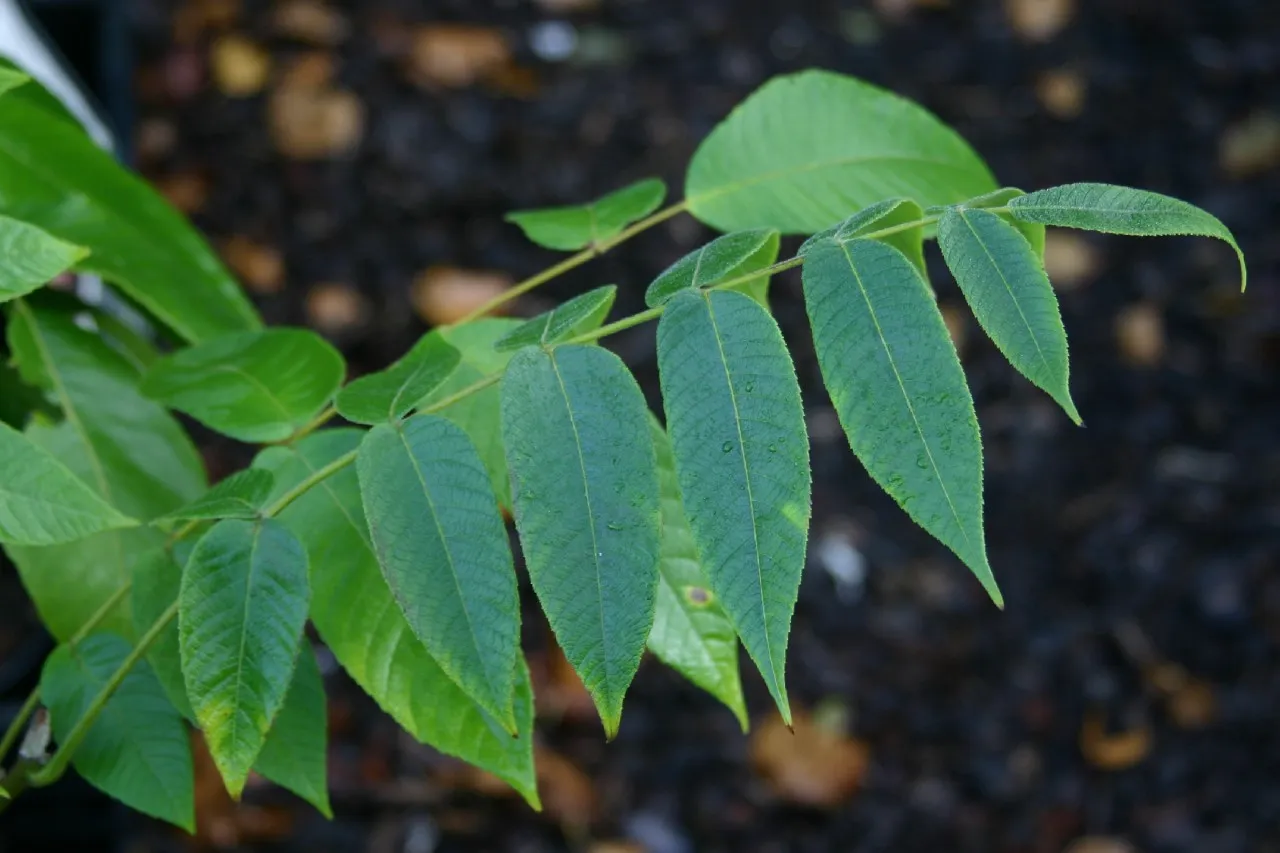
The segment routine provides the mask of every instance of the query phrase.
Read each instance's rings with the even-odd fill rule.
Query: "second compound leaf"
[[[421,338],[409,352],[385,370],[361,377],[351,382],[338,393],[335,403],[338,414],[354,423],[371,425],[397,420],[415,406],[418,401],[444,383],[459,365],[462,354],[436,330]]]

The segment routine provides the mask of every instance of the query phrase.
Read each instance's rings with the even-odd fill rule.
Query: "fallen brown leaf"
[[[539,792],[545,811],[571,834],[579,835],[585,831],[595,816],[597,809],[596,788],[591,778],[566,757],[548,747],[535,746],[535,761]]]
[[[1057,118],[1066,120],[1078,117],[1084,109],[1087,91],[1087,85],[1082,75],[1071,69],[1058,69],[1043,73],[1036,81],[1035,88],[1038,100],[1049,114]]]
[[[1037,42],[1049,41],[1069,24],[1075,13],[1075,0],[1005,0],[1006,16],[1017,34],[1026,41]]]
[[[1124,770],[1143,761],[1152,750],[1152,734],[1149,727],[1141,725],[1127,731],[1112,733],[1106,732],[1102,715],[1097,712],[1089,712],[1083,721],[1079,738],[1081,752],[1091,765],[1103,770],[1112,771]]]
[[[268,124],[275,145],[286,156],[301,160],[320,159],[349,151],[358,144],[363,135],[365,116],[364,106],[355,94],[345,90],[299,85],[281,86],[271,96],[268,107]]]
[[[474,84],[508,65],[511,59],[511,51],[503,34],[495,29],[476,26],[455,24],[433,24],[420,27],[414,32],[409,50],[408,63],[409,72],[414,81],[423,86],[459,88]]]
[[[271,71],[271,59],[266,50],[256,43],[238,34],[221,35],[211,46],[209,62],[214,83],[222,94],[235,98],[251,96],[263,91]]]
[[[1129,306],[1120,312],[1115,321],[1115,332],[1122,357],[1132,366],[1149,368],[1156,366],[1162,361],[1165,349],[1164,323],[1160,312],[1154,305],[1144,302]]]
[[[194,172],[183,172],[166,176],[158,180],[155,187],[175,208],[185,214],[191,215],[200,211],[207,201],[209,189],[208,182],[202,175]]]
[[[450,266],[433,266],[419,274],[413,282],[411,296],[414,307],[421,318],[433,326],[449,325],[458,321],[471,312],[509,289],[512,283],[511,278],[504,272],[468,270]]]
[[[1219,161],[1223,170],[1233,179],[1249,178],[1269,171],[1280,165],[1280,115],[1269,112],[1259,112],[1240,122],[1231,126],[1223,133],[1219,147]]]
[[[303,42],[321,46],[330,46],[340,43],[349,35],[350,26],[344,15],[322,0],[285,0],[276,7],[273,18],[274,28],[278,33]]]
[[[358,291],[349,285],[341,282],[325,282],[313,286],[308,292],[306,299],[306,312],[309,325],[323,334],[334,337],[348,335],[368,323],[372,310],[368,300]]]
[[[833,808],[849,798],[862,782],[869,764],[869,751],[864,743],[850,738],[834,724],[821,723],[804,711],[796,709],[793,716],[794,733],[787,728],[779,715],[775,714],[753,730],[750,742],[750,755],[753,766],[770,784],[775,794],[783,800],[810,807]]]
[[[256,293],[266,295],[277,293],[282,289],[285,279],[285,264],[281,253],[274,247],[263,245],[243,235],[235,235],[223,242],[221,254],[227,264],[248,289]]]
[[[1055,288],[1066,291],[1073,290],[1090,282],[1098,273],[1101,263],[1098,251],[1088,239],[1078,234],[1051,228],[1046,234],[1044,263],[1046,271]]]

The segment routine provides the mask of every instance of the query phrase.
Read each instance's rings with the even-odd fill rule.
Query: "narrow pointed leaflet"
[[[421,338],[409,352],[387,369],[356,379],[341,389],[336,398],[335,407],[340,415],[351,422],[370,425],[394,421],[400,418],[416,405],[418,401],[444,383],[459,365],[461,354],[436,330]]]
[[[254,518],[260,513],[274,484],[271,474],[266,471],[249,469],[234,473],[214,486],[206,493],[189,504],[166,515],[164,519],[169,521],[188,520],[212,520],[226,518]]]
[[[773,257],[776,258],[779,231],[762,227],[724,235],[684,256],[658,275],[645,291],[645,302],[650,307],[656,307],[665,303],[684,290],[705,288],[741,273],[753,271],[745,268],[757,255],[767,254],[771,245]]]
[[[997,604],[1003,603],[987,560],[982,519],[982,461],[980,435],[969,388],[937,304],[918,271],[900,251],[876,241],[822,239],[807,247],[803,272],[805,301],[822,376],[852,449],[874,480],[921,526],[947,546],[968,565]]]
[[[638,385],[617,356],[596,346],[564,345],[549,352],[530,347],[514,355],[502,381],[502,433],[513,481],[515,518],[532,583],[559,643],[595,701],[609,738],[617,733],[624,696],[636,672],[653,620],[660,542],[660,503],[655,458],[647,421],[649,413]]]
[[[72,765],[80,775],[103,792],[144,813],[194,832],[193,766],[188,734],[177,711],[169,702],[149,667],[142,661],[131,670],[106,704],[72,757]],[[99,632],[86,638],[75,647],[61,646],[46,660],[40,683],[41,698],[50,713],[54,736],[62,743],[131,651],[130,643],[115,635]]]
[[[668,303],[658,329],[658,355],[661,386],[680,489],[691,532],[712,590],[753,658],[785,721],[791,720],[784,675],[787,640],[805,558],[811,491],[807,433],[796,375],[780,331],[770,315],[750,298],[734,292],[683,292]]]
[[[361,442],[356,465],[371,541],[384,577],[415,636],[462,690],[514,734],[517,728],[512,702],[519,645],[519,604],[516,578],[506,530],[486,471],[474,447],[460,427],[437,415],[418,415],[400,425],[376,425]]]
[[[1223,240],[1235,250],[1239,262],[1242,292],[1247,284],[1247,269],[1243,252],[1230,231],[1220,220],[1203,210],[1184,201],[1152,192],[1114,185],[1091,183],[1075,183],[1034,192],[1011,200],[1008,205],[1011,214],[1019,220],[1121,235],[1140,236],[1204,236]]]
[[[658,208],[666,194],[666,188],[661,180],[649,178],[624,187],[587,204],[507,213],[506,220],[517,225],[530,241],[544,247],[558,250],[571,251],[591,246],[600,247],[620,234],[626,226],[647,216]]]
[[[944,213],[938,225],[938,240],[945,259],[979,323],[1016,370],[1056,400],[1075,424],[1082,422],[1070,395],[1067,339],[1056,297],[1043,266],[1025,237],[998,216],[984,210],[958,207]]]
[[[22,434],[0,422],[0,542],[11,545],[28,546],[50,545],[78,540],[103,531],[137,525],[136,521],[125,516],[104,501],[51,454]]]
[[[238,798],[289,689],[306,619],[309,599],[307,555],[290,530],[274,519],[254,521],[222,520],[199,540],[184,569],[179,599],[179,638],[182,667],[189,698],[215,762],[233,798]]]
[[[557,307],[525,322],[497,341],[494,347],[497,352],[514,351],[529,345],[549,345],[599,328],[615,301],[617,289],[616,285],[606,285],[579,295]]]
[[[299,654],[287,695],[254,765],[254,770],[309,802],[327,817],[332,817],[327,787],[327,708],[323,682],[312,648],[305,642]]]
[[[347,673],[392,717],[417,740],[492,773],[512,785],[535,809],[539,806],[532,752],[533,724],[532,691],[527,667],[519,660],[516,665],[515,716],[519,735],[515,738],[470,699],[441,669],[414,635],[382,575],[371,546],[355,467],[346,467],[299,497],[281,513],[280,520],[294,530],[308,551],[312,590],[311,617],[321,638]],[[254,465],[274,472],[278,493],[297,485],[302,479],[358,447],[363,433],[352,429],[330,429],[311,435],[291,447],[273,447],[260,454]]]
[[[710,589],[685,515],[669,438],[655,417],[650,422],[659,473],[662,507],[662,530],[660,570],[654,621],[648,640],[649,649],[663,661],[725,704],[735,715],[745,732],[749,724],[739,675],[739,647],[736,631]]]

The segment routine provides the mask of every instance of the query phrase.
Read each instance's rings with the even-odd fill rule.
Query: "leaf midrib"
[[[845,256],[860,294],[863,298],[880,342],[908,409],[918,436],[953,517],[969,551],[973,548],[966,526],[962,522],[924,433],[889,346],[866,288],[848,249],[848,244],[832,241],[837,243]]]

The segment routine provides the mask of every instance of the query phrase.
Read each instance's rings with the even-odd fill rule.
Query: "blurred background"
[[[76,782],[33,793],[0,824],[0,850],[260,851],[693,853],[697,851],[842,851],[898,853],[1278,853],[1280,832],[1280,2],[1268,0],[120,0],[44,3],[42,12],[99,94],[136,167],[205,232],[272,322],[309,325],[340,345],[356,372],[383,368],[422,335],[557,259],[501,220],[510,209],[585,201],[640,177],[659,175],[677,189],[696,143],[743,97],[775,73],[816,66],[861,76],[921,102],[957,128],[988,161],[1002,183],[1030,190],[1081,179],[1128,184],[1185,198],[1213,212],[1235,231],[1251,263],[1251,289],[1241,296],[1232,252],[1209,240],[1113,238],[1051,231],[1046,259],[1072,344],[1073,394],[1087,425],[1079,430],[1007,365],[979,330],[931,246],[940,301],[970,377],[985,438],[987,540],[1008,609],[997,613],[968,572],[882,496],[849,452],[821,385],[794,273],[776,279],[771,301],[795,354],[808,412],[816,479],[810,554],[788,658],[792,699],[804,708],[794,736],[781,727],[753,667],[742,667],[754,725],[745,737],[729,712],[651,659],[640,668],[617,741],[606,744],[588,698],[529,608],[526,642],[537,690],[541,815],[496,783],[411,741],[322,653],[330,699],[332,824],[282,792],[259,785],[233,806],[208,760],[197,760],[198,837],[190,838],[113,807]],[[515,304],[526,315],[601,283],[619,283],[618,317],[641,307],[644,286],[667,265],[713,235],[681,216]],[[0,568],[0,659],[14,665],[34,628],[12,569]],[[657,404],[653,329],[645,326],[610,339]],[[243,449],[210,441],[204,450],[215,478],[244,463]],[[22,696],[20,672],[4,697]]]

